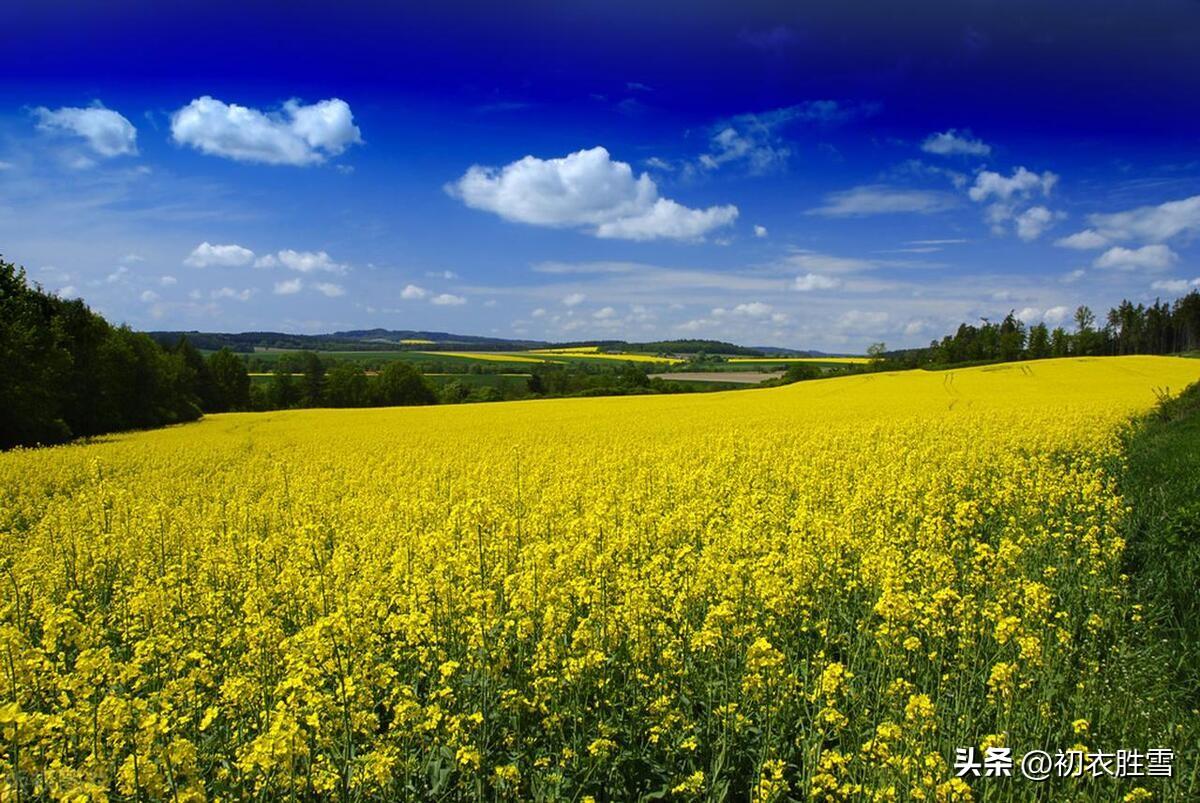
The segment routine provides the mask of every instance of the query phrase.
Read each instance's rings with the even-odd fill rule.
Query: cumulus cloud
[[[1006,233],[1008,222],[1015,219],[1017,234],[1026,240],[1036,239],[1059,215],[1042,206],[1033,207],[1021,212],[1017,211],[1038,193],[1048,197],[1060,178],[1049,170],[1039,174],[1018,166],[1009,177],[993,171],[980,171],[967,194],[975,202],[991,202],[985,213],[985,218],[996,235]]]
[[[1062,238],[1055,242],[1055,245],[1080,250],[1089,250],[1103,247],[1108,244],[1108,239],[1092,229],[1087,229]]]
[[[285,102],[281,110],[266,112],[236,104],[229,104],[204,95],[172,114],[171,129],[174,142],[192,147],[204,153],[246,162],[301,166],[316,164],[342,153],[347,147],[362,141],[349,105],[341,99],[333,98],[305,106],[295,99]]]
[[[668,199],[659,198],[648,211],[640,215],[622,218],[601,224],[594,230],[597,237],[613,239],[646,240],[661,238],[684,240],[698,240],[710,230],[730,224],[736,219],[738,212],[734,205],[714,206],[704,209],[690,209]]]
[[[297,251],[290,249],[283,249],[274,254],[269,254],[259,258],[254,263],[256,267],[265,268],[271,268],[279,266],[302,273],[324,272],[343,274],[349,270],[348,266],[334,261],[326,251]]]
[[[159,281],[160,285],[165,287],[169,286],[173,286],[177,284],[177,280],[174,276],[168,275],[161,276]]]
[[[766,227],[761,225],[754,225],[754,233],[755,237],[760,238],[764,238],[768,236],[768,231]]]
[[[1095,268],[1129,271],[1144,270],[1152,271],[1165,269],[1177,260],[1177,256],[1168,246],[1157,244],[1134,249],[1117,246],[1108,249],[1094,261]]]
[[[770,317],[773,311],[773,306],[762,302],[752,301],[738,304],[730,309],[720,307],[712,309],[711,314],[719,318],[729,315],[734,317],[754,319],[764,319]]]
[[[841,281],[836,278],[814,273],[808,273],[796,277],[793,284],[793,289],[802,292],[808,292],[816,290],[834,289],[840,286]]]
[[[140,301],[147,303],[151,303],[159,300],[158,294],[150,290],[146,290],[140,294]]]
[[[1017,215],[1015,219],[1017,234],[1022,240],[1031,241],[1036,239],[1058,219],[1063,215],[1056,213],[1043,206],[1034,206]]]
[[[1200,232],[1200,194],[1186,198],[1155,205],[1148,205],[1117,213],[1095,214],[1089,216],[1090,228],[1060,240],[1058,244],[1076,248],[1099,248],[1114,242],[1130,241],[1153,244],[1166,242],[1177,236]]]
[[[210,297],[215,300],[220,299],[232,299],[244,302],[248,301],[256,292],[252,289],[244,289],[239,291],[229,287],[223,287],[210,293]]]
[[[335,283],[327,282],[318,282],[313,284],[313,288],[327,297],[338,297],[344,295],[345,291],[343,287]]]
[[[1049,325],[1057,325],[1063,323],[1072,315],[1072,311],[1068,306],[1062,305],[1057,305],[1047,309],[1042,315],[1043,322]]]
[[[427,290],[414,284],[407,284],[403,289],[401,293],[401,298],[405,300],[417,300],[424,299],[428,294]]]
[[[586,297],[583,293],[570,293],[562,299],[562,303],[568,307],[572,307],[576,306],[584,301]]]
[[[606,320],[616,317],[616,310],[611,306],[606,306],[592,313],[592,317],[598,320]]]
[[[238,267],[248,265],[253,261],[255,256],[253,251],[236,244],[211,244],[206,241],[198,245],[184,261],[186,265],[203,268],[212,266],[231,267]]]
[[[1152,283],[1151,288],[1157,290],[1174,293],[1184,293],[1193,288],[1200,288],[1200,278],[1196,278],[1189,281],[1185,279],[1165,280],[1159,280]]]
[[[457,306],[466,304],[467,300],[464,297],[447,293],[442,293],[432,298],[430,303],[440,306]]]
[[[1052,326],[1060,324],[1069,318],[1071,314],[1070,308],[1059,305],[1043,310],[1032,306],[1023,308],[1014,314],[1017,319],[1027,324],[1032,324],[1040,322]]]
[[[280,295],[289,295],[297,293],[303,288],[303,280],[298,277],[296,278],[281,281],[274,284],[273,293]]]
[[[951,194],[938,191],[899,188],[885,185],[864,185],[826,195],[824,206],[808,210],[808,214],[832,217],[851,217],[881,214],[904,213],[931,214],[952,208],[957,202]]]
[[[636,240],[667,239],[698,240],[711,230],[734,222],[739,212],[733,204],[695,210],[659,196],[657,185],[646,172],[637,177],[628,163],[614,160],[603,146],[578,151],[561,158],[541,159],[530,155],[500,168],[472,165],[460,179],[446,186],[446,191],[470,207],[492,212],[507,220],[548,227],[587,227],[594,236]]]
[[[944,132],[932,134],[922,143],[922,150],[929,153],[946,156],[953,155],[980,156],[988,156],[991,152],[991,147],[980,140],[971,138],[971,133],[965,130],[960,132],[954,129],[950,129]]]
[[[968,194],[972,201],[981,202],[991,199],[1006,201],[1028,196],[1040,190],[1043,195],[1049,195],[1059,179],[1057,175],[1049,171],[1038,174],[1028,170],[1022,166],[1013,171],[1012,176],[1006,177],[999,173],[985,170],[977,174],[975,181]]]
[[[124,155],[136,155],[138,151],[136,143],[137,129],[121,114],[98,105],[86,108],[63,107],[53,111],[44,107],[35,108],[34,113],[38,120],[37,126],[40,130],[63,132],[83,138],[94,153],[106,158]]]

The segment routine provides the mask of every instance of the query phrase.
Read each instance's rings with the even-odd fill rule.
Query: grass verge
[[[1161,701],[1161,709],[1151,714],[1179,752],[1175,762],[1175,793],[1189,800],[1200,799],[1200,581],[1200,384],[1194,384],[1177,396],[1165,399],[1130,431],[1125,444],[1127,463],[1119,485],[1130,511],[1125,523],[1126,560],[1136,604],[1143,605],[1144,641],[1142,680],[1158,687],[1153,697]]]

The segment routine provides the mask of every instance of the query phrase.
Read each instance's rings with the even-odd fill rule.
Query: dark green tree
[[[377,376],[373,378],[371,395],[374,403],[385,406],[433,404],[438,400],[423,376],[409,363],[400,360],[396,360],[386,364]]]
[[[273,374],[268,393],[269,404],[272,409],[287,409],[297,406],[301,400],[302,394],[290,371],[278,369]]]
[[[305,407],[320,407],[324,402],[325,367],[320,358],[314,351],[304,351],[301,355],[302,375],[300,404]]]
[[[328,405],[334,407],[365,407],[369,401],[367,376],[363,368],[351,361],[344,361],[336,364],[327,372],[325,394]]]
[[[1027,354],[1031,359],[1037,359],[1050,356],[1051,351],[1050,336],[1049,332],[1045,323],[1040,322],[1029,328],[1026,348]]]
[[[250,378],[242,359],[227,347],[223,347],[208,357],[208,367],[214,390],[214,401],[211,410],[217,412],[249,409],[251,405],[250,392]]]

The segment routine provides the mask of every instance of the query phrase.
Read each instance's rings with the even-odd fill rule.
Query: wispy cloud
[[[885,185],[862,185],[827,195],[822,206],[808,210],[806,214],[830,217],[856,217],[873,215],[902,213],[933,214],[951,209],[958,205],[958,201],[951,193],[932,190],[910,189]]]

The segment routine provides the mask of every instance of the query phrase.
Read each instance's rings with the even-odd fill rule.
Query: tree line
[[[0,449],[20,445],[61,443],[70,439],[126,429],[158,426],[197,419],[201,414],[191,369],[182,355],[163,350],[149,337],[125,327],[113,327],[79,300],[65,300],[28,285],[24,270],[0,259]]]
[[[393,361],[369,378],[358,365],[340,364],[328,369],[312,351],[301,355],[304,369],[300,377],[277,371],[269,387],[254,394],[243,358],[224,347],[206,357],[184,337],[168,347],[126,326],[113,326],[78,299],[63,299],[29,283],[24,269],[0,259],[0,450],[18,446],[47,445],[124,430],[156,427],[198,419],[203,413],[310,406],[351,406],[429,404],[438,401],[424,377],[409,364]]]
[[[1200,292],[1193,291],[1171,303],[1158,300],[1148,305],[1125,300],[1111,309],[1102,320],[1087,306],[1078,306],[1073,315],[1073,332],[1061,326],[1050,328],[1043,322],[1028,325],[1011,312],[998,322],[983,320],[980,325],[962,323],[954,333],[932,342],[928,348],[887,353],[883,363],[890,367],[931,367],[979,362],[1009,361],[1070,356],[1109,356],[1139,354],[1175,354],[1200,349]]]

